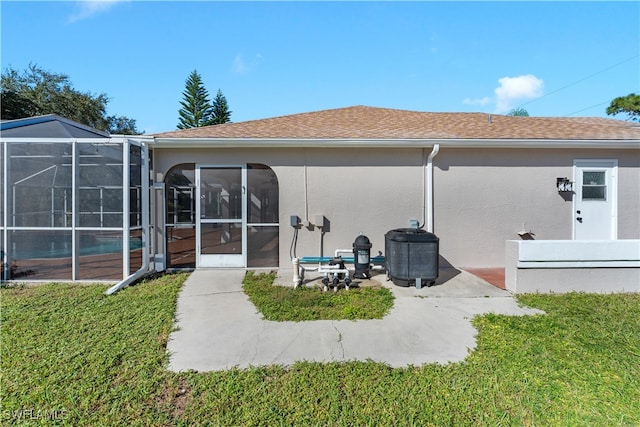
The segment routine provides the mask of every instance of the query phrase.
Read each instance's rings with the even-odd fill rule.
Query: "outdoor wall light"
[[[571,182],[568,178],[564,177],[558,177],[556,181],[557,188],[559,192],[572,192],[573,190],[573,182]]]

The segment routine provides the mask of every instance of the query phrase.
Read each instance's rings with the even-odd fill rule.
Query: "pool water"
[[[18,247],[9,253],[9,257],[12,259],[60,258],[66,258],[71,257],[72,253],[71,243],[49,243],[49,248],[31,248],[28,250],[22,250]],[[81,256],[122,253],[122,239],[97,239],[88,244],[81,244],[79,248]],[[141,249],[143,245],[141,239],[130,239],[129,250]]]

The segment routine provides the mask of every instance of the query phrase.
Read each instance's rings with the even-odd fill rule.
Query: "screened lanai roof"
[[[0,122],[1,136],[7,138],[108,138],[110,133],[101,131],[54,114],[47,115],[13,120],[7,120]]]

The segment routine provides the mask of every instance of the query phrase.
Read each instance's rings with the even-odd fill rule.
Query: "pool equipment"
[[[342,281],[347,291],[352,282],[351,270],[345,265],[353,262],[355,271],[353,278],[370,278],[370,269],[384,269],[385,257],[381,255],[374,257],[370,257],[370,249],[372,245],[367,236],[359,235],[353,243],[353,249],[336,249],[333,257],[296,257],[292,258],[293,268],[293,283],[294,287],[300,286],[304,279],[304,275],[306,271],[316,271],[323,274],[323,288],[325,291],[331,286],[335,292]]]

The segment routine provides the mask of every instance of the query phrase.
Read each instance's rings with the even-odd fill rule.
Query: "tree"
[[[135,120],[124,116],[106,116],[106,109],[109,98],[104,94],[95,95],[88,92],[84,93],[74,89],[67,75],[54,73],[46,71],[34,64],[30,64],[27,69],[20,73],[16,69],[9,68],[2,73],[0,86],[1,118],[5,120],[17,119],[50,114],[56,114],[89,126],[112,133],[141,134],[136,128]]]
[[[519,107],[521,108],[514,108],[507,114],[508,116],[525,117],[529,117],[529,114],[527,110],[523,108]]]
[[[616,115],[622,113],[626,113],[628,116],[628,120],[636,121],[640,121],[640,95],[632,93],[630,95],[615,98],[607,108],[605,112],[609,115]]]
[[[208,98],[208,93],[198,72],[195,69],[189,76],[185,83],[185,89],[182,93],[184,98],[179,104],[183,107],[178,111],[179,117],[178,129],[185,129],[206,126],[212,123],[212,106]]]
[[[230,118],[231,112],[228,107],[227,99],[219,89],[218,91],[212,105],[212,124],[222,124],[230,122]]]
[[[108,125],[110,134],[136,135],[141,133],[136,128],[136,121],[132,119],[122,116],[117,116],[113,115],[106,118]]]

